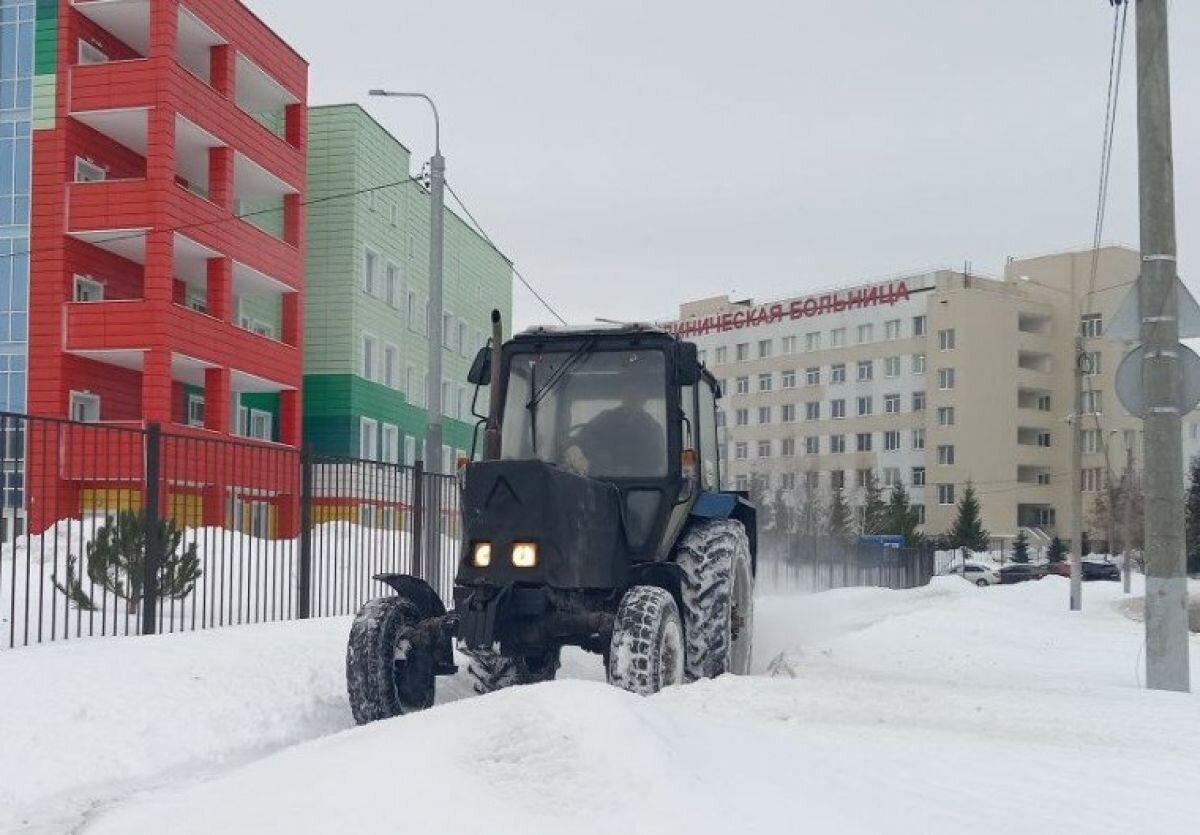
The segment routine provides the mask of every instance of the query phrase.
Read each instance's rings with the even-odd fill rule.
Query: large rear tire
[[[671,594],[660,588],[648,586],[634,586],[624,594],[616,615],[607,663],[607,677],[610,684],[640,695],[651,695],[666,687],[684,683],[684,657],[683,630],[677,607]]]
[[[421,619],[420,610],[415,603],[402,596],[373,599],[364,605],[353,622],[348,643],[346,662],[348,697],[355,722],[359,725],[428,708],[433,704],[435,691],[432,653],[415,645],[410,636],[411,630]]]
[[[512,657],[502,655],[494,650],[475,650],[465,653],[469,658],[468,671],[474,691],[481,696],[510,686],[536,683],[553,680],[560,665],[560,650],[556,648],[542,658]]]
[[[749,674],[752,652],[754,604],[751,563],[748,538],[742,522],[731,519],[717,519],[694,525],[677,544],[675,559],[683,574],[681,593],[687,652],[686,671],[688,681],[715,677],[727,672],[742,675]]]

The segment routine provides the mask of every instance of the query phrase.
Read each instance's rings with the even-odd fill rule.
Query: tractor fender
[[[733,492],[704,491],[698,496],[690,511],[692,517],[703,520],[732,518],[742,523],[746,531],[749,542],[752,573],[756,574],[758,537],[757,522],[757,509],[743,496]]]
[[[677,563],[666,561],[656,561],[636,564],[629,568],[629,586],[645,585],[661,588],[670,593],[674,599],[681,615],[684,610],[682,596],[683,572],[681,567]]]
[[[423,619],[445,616],[446,608],[438,595],[427,582],[420,578],[411,575],[391,573],[373,574],[373,578],[384,583],[401,595],[407,598],[419,608]]]

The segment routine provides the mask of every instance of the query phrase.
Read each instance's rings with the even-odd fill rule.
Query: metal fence
[[[421,467],[315,455],[260,440],[218,438],[203,430],[179,426],[99,424],[0,413],[0,476],[3,487],[0,528],[0,649],[87,636],[142,634],[350,613],[385,590],[371,575],[383,572],[415,573],[448,598],[459,551],[460,493],[456,476],[426,474]]]
[[[761,591],[793,592],[800,591],[824,591],[838,588],[866,586],[900,589],[914,588],[928,584],[934,573],[934,550],[924,548],[898,548],[846,538],[765,532],[760,537],[757,586]]]

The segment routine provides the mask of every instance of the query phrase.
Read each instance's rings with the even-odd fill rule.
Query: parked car
[[[980,587],[1001,583],[1000,574],[992,567],[980,563],[968,562],[964,565],[959,564],[952,567],[945,573],[960,576]]]
[[[1069,578],[1071,573],[1070,562],[1066,559],[1050,563],[1045,567],[1048,574]]]
[[[1010,584],[1034,580],[1039,580],[1046,576],[1047,570],[1045,566],[1036,565],[1028,563],[1012,563],[1001,568],[999,572],[1001,584]]]
[[[1096,581],[1101,580],[1118,581],[1122,578],[1119,566],[1115,562],[1099,561],[1093,561],[1084,559],[1082,563],[1082,579],[1086,581]]]

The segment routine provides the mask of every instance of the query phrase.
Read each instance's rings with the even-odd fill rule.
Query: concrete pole
[[[430,171],[431,196],[430,279],[430,300],[428,388],[425,443],[425,469],[435,475],[443,472],[442,443],[442,396],[444,249],[444,197],[445,161],[438,148],[431,159]]]
[[[1131,445],[1126,449],[1127,457],[1124,481],[1122,516],[1123,560],[1122,574],[1123,592],[1127,595],[1131,593],[1131,569],[1132,561],[1131,557],[1132,545],[1131,514],[1133,480],[1133,449]],[[1114,511],[1111,507],[1110,513]]]
[[[1190,689],[1184,534],[1183,472],[1180,403],[1180,351],[1175,284],[1177,271],[1168,38],[1167,0],[1141,0],[1137,7],[1139,177],[1142,269],[1138,284],[1142,342],[1145,350],[1143,381],[1147,406],[1144,422],[1146,600],[1145,605],[1147,685],[1151,689],[1186,691]]]
[[[1071,427],[1071,538],[1070,561],[1070,611],[1080,611],[1082,607],[1082,453],[1083,371],[1084,354],[1080,321],[1076,318],[1072,323],[1075,330],[1073,349],[1074,364],[1073,373],[1073,415]],[[1072,304],[1070,309],[1072,314],[1076,312],[1073,276],[1072,272]]]

